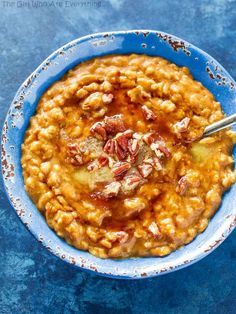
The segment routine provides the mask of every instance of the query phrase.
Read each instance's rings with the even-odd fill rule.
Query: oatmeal
[[[202,84],[194,80],[186,67],[179,67],[162,58],[133,54],[101,57],[83,63],[71,70],[60,80],[54,84],[44,93],[39,102],[36,113],[31,119],[22,147],[22,166],[26,190],[52,229],[69,243],[79,249],[85,250],[101,258],[123,258],[133,256],[163,256],[191,241],[207,227],[209,220],[220,205],[223,192],[231,186],[236,180],[231,153],[235,137],[231,130],[226,130],[201,140],[204,127],[224,117],[220,105]]]

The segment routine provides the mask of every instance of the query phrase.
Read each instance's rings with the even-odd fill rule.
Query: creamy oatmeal
[[[64,77],[49,88],[40,99],[36,113],[31,119],[22,147],[22,163],[25,187],[33,201],[44,216],[48,224],[58,235],[77,248],[88,251],[101,258],[121,258],[133,256],[163,256],[191,241],[195,236],[206,228],[209,220],[221,203],[222,193],[232,185],[236,180],[231,153],[235,135],[230,131],[223,131],[204,139],[200,139],[204,129],[208,125],[224,117],[220,105],[202,84],[194,80],[186,67],[179,67],[162,58],[131,54],[97,58],[81,64],[68,72]]]

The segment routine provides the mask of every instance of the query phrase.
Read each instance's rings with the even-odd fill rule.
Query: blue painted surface
[[[235,278],[236,252],[235,232],[218,249],[205,259],[191,267],[166,276],[143,281],[127,282],[101,278],[75,269],[54,257],[39,245],[21,224],[1,191],[0,198],[0,247],[0,276],[1,280],[0,299],[0,313],[117,313],[121,311],[132,313],[234,313],[236,305],[236,285]],[[0,35],[1,53],[0,72],[1,84],[0,89],[1,123],[18,86],[49,53],[68,41],[91,32],[130,28],[145,28],[160,29],[184,38],[210,53],[235,77],[235,47],[236,24],[234,11],[235,1],[202,1],[198,5],[185,1],[167,1],[163,2],[145,1],[132,2],[119,0],[108,2],[102,1],[99,8],[82,7],[75,9],[63,8],[1,8]]]

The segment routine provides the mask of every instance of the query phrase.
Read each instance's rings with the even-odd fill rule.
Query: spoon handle
[[[214,123],[206,127],[203,134],[203,137],[205,137],[209,135],[219,131],[223,129],[233,125],[236,124],[236,113],[232,115]]]

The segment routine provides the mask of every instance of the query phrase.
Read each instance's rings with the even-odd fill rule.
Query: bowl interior
[[[12,103],[5,122],[2,135],[2,167],[5,186],[9,198],[18,215],[31,232],[54,254],[71,263],[86,269],[95,270],[105,275],[123,278],[137,278],[169,272],[193,263],[206,255],[222,242],[234,227],[236,218],[236,184],[223,196],[222,205],[210,222],[208,228],[191,243],[163,258],[135,258],[117,261],[113,260],[102,260],[70,246],[57,236],[47,225],[44,219],[25,192],[20,161],[21,155],[20,144],[23,140],[25,131],[28,125],[30,117],[34,114],[39,99],[43,92],[54,82],[59,79],[70,69],[81,62],[95,57],[110,54],[123,54],[136,53],[163,57],[180,66],[188,67],[195,79],[199,81],[212,92],[215,97],[221,104],[225,113],[229,115],[236,112],[236,96],[235,83],[228,73],[212,57],[190,44],[173,36],[161,32],[151,31],[130,31],[90,35],[74,41],[66,45],[55,52],[37,68],[35,72],[25,81],[18,91]],[[236,158],[236,149],[234,149],[234,158]]]

